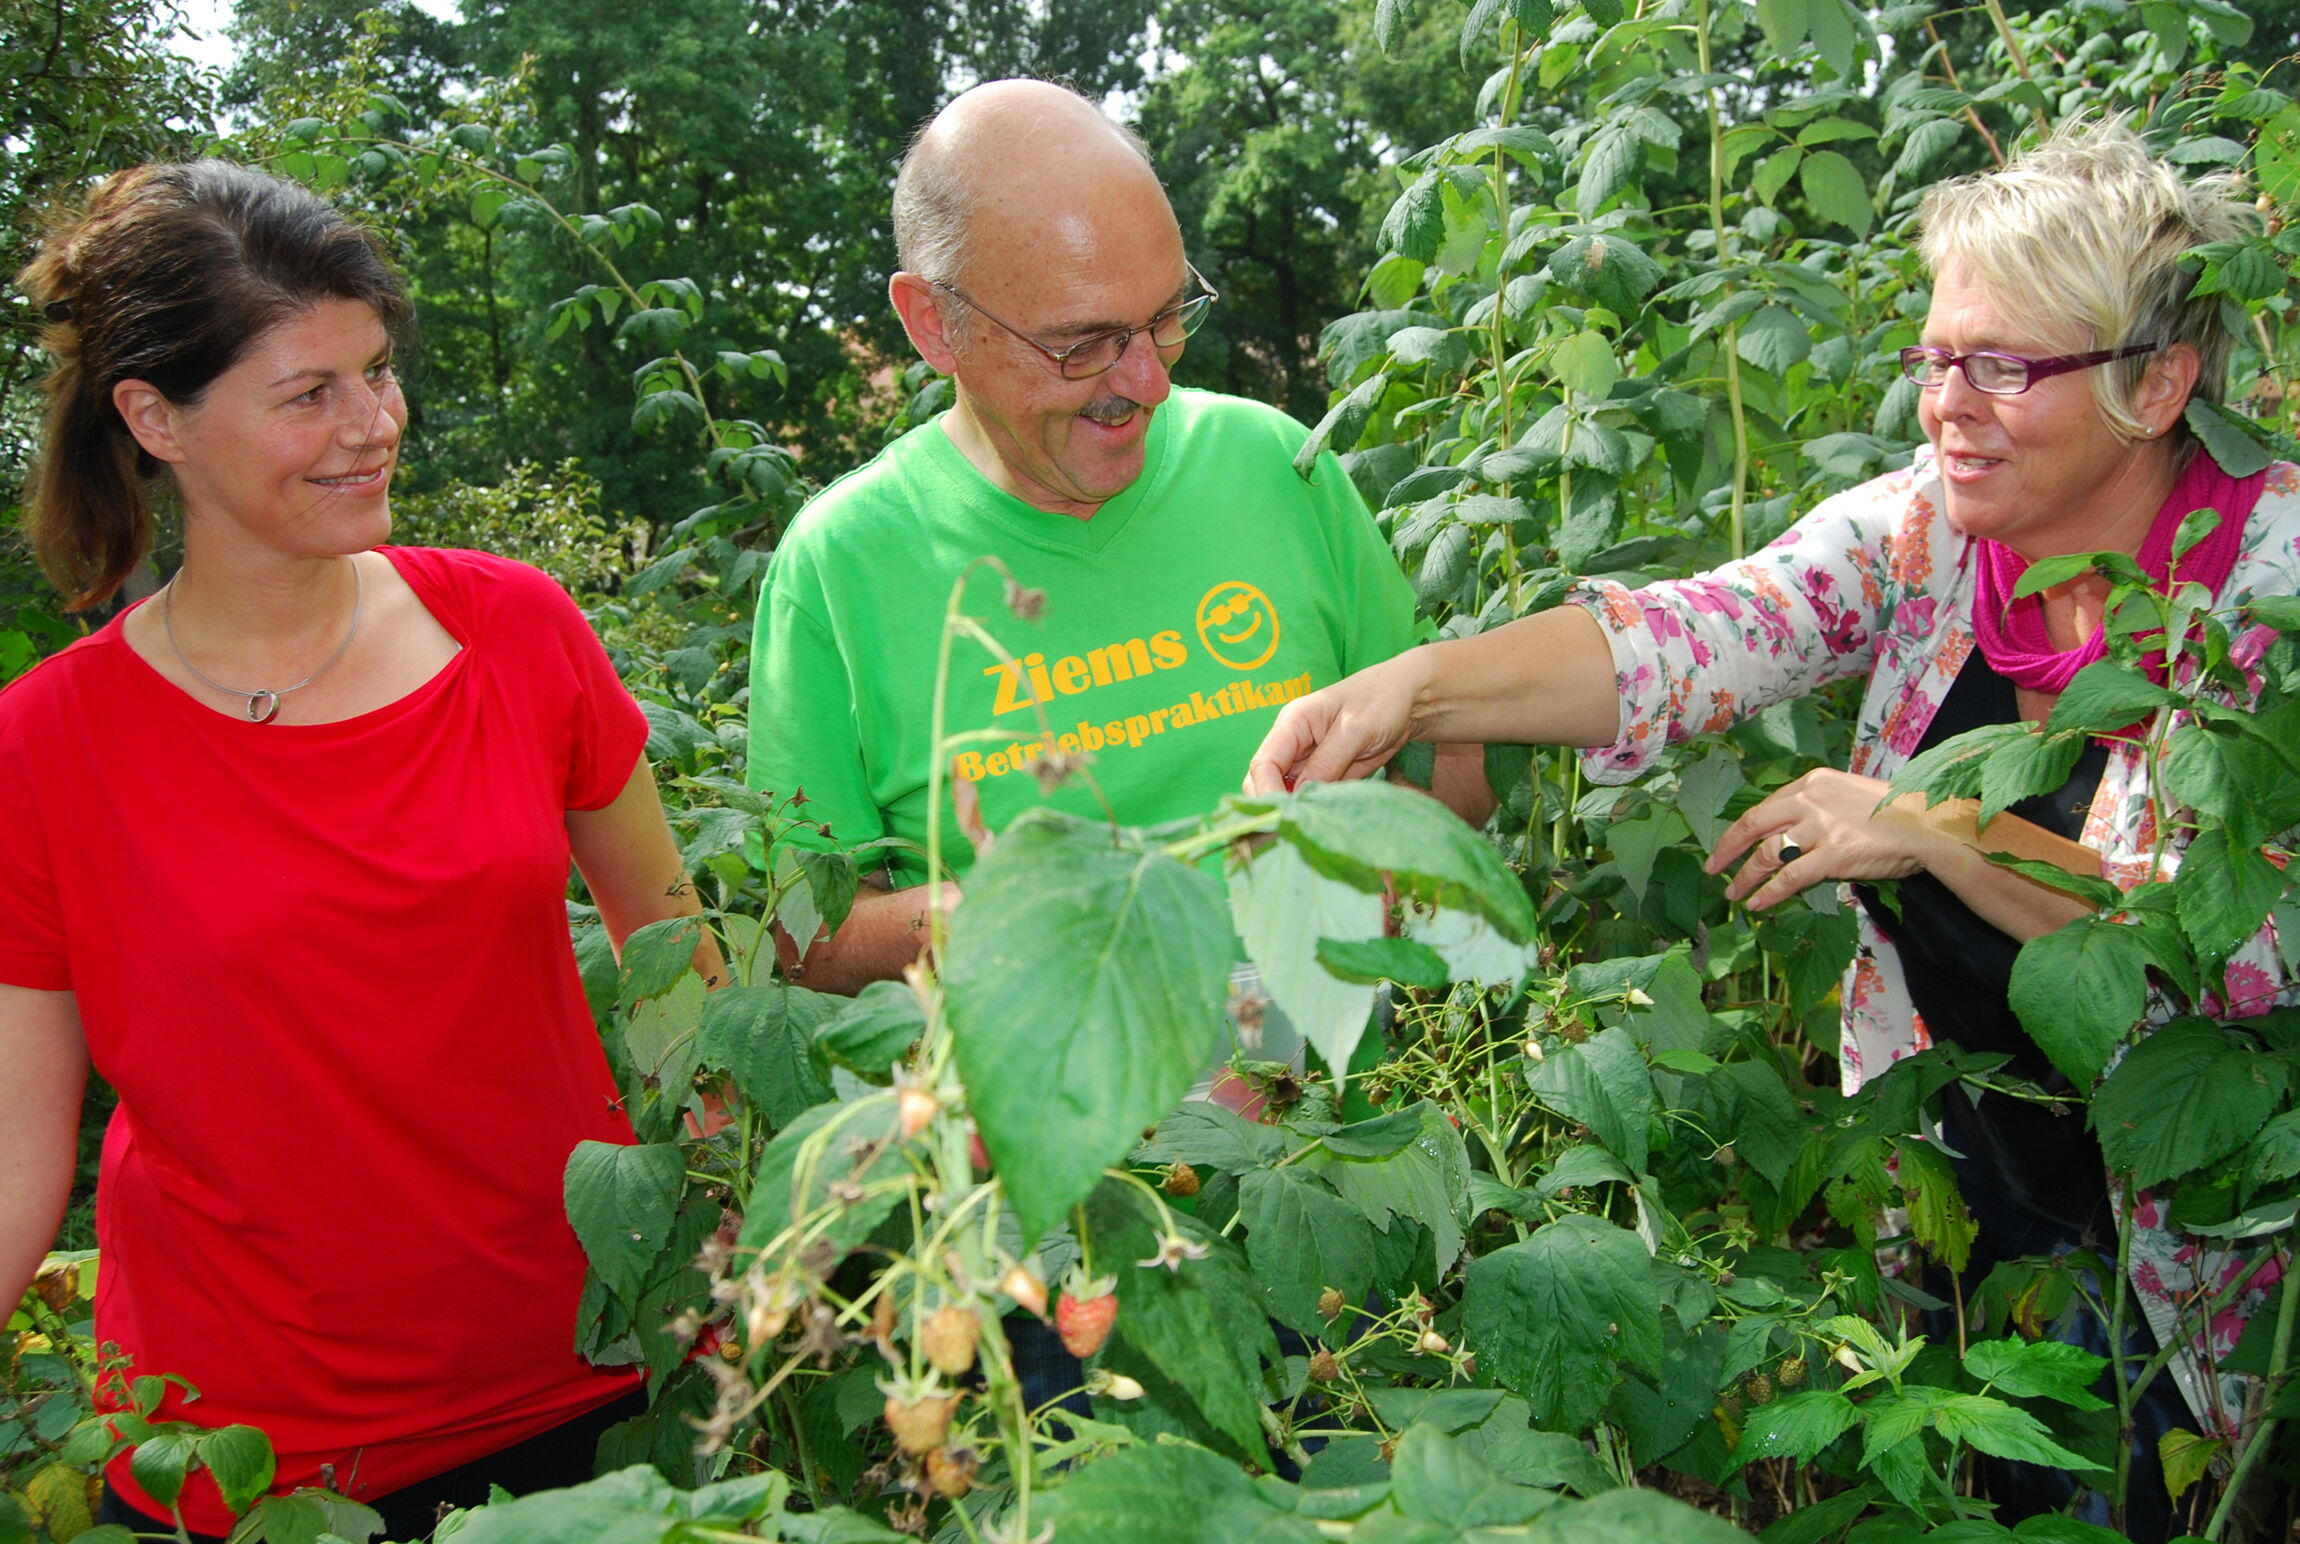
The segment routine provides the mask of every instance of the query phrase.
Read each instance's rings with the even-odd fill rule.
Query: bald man
[[[916,138],[895,185],[894,222],[901,265],[889,294],[919,355],[954,381],[954,406],[823,492],[798,518],[774,556],[756,623],[749,780],[779,798],[804,791],[802,815],[828,828],[794,838],[845,849],[882,838],[925,841],[933,698],[945,603],[969,568],[964,609],[1004,644],[1011,662],[959,639],[950,670],[948,728],[997,731],[956,754],[951,774],[972,784],[991,830],[1042,801],[1098,816],[1093,792],[1047,774],[1083,758],[1123,822],[1141,825],[1204,814],[1237,786],[1279,705],[1404,649],[1414,638],[1412,594],[1350,480],[1329,453],[1305,480],[1291,466],[1307,432],[1273,407],[1172,386],[1169,372],[1216,297],[1187,259],[1177,222],[1139,141],[1074,92],[1038,81],[1005,81],[974,88],[949,104]],[[883,869],[837,934],[814,942],[799,969],[806,985],[844,993],[898,973],[925,944],[921,859],[888,846]],[[1045,601],[1020,620],[1005,603],[1004,575],[986,557]],[[946,807],[944,859],[962,872],[972,853]]]

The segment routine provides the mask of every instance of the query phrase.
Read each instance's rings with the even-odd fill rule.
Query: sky
[[[234,0],[175,0],[186,25],[177,35],[177,51],[199,63],[220,70],[230,65],[233,49],[225,33]],[[415,0],[421,8],[445,19],[452,19],[457,13],[456,0]]]

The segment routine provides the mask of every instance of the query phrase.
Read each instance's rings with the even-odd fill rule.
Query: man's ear
[[[2169,432],[2177,423],[2199,380],[2201,365],[2199,354],[2192,344],[2180,342],[2167,346],[2151,359],[2134,396],[2133,405],[2138,417],[2160,436]]]
[[[157,460],[172,463],[185,461],[186,453],[180,441],[177,408],[158,389],[141,380],[131,379],[116,383],[112,393],[113,403],[132,435],[143,449]]]
[[[955,375],[957,352],[941,294],[931,282],[918,273],[898,270],[889,280],[889,296],[917,353],[935,370],[946,375]]]

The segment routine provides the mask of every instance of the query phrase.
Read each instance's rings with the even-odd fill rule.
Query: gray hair
[[[939,112],[914,134],[901,163],[893,192],[892,217],[899,267],[941,284],[954,284],[965,269],[967,240],[978,201],[974,175],[933,134],[942,116]],[[1101,106],[1063,82],[1048,82],[1086,106],[1148,166],[1153,164],[1147,144],[1135,130],[1110,118]]]
[[[2234,338],[2222,321],[2220,296],[2189,298],[2192,281],[2180,268],[2180,256],[2193,246],[2240,237],[2257,226],[2236,174],[2222,171],[2193,180],[2154,156],[2119,117],[2061,129],[1999,170],[1947,181],[1929,190],[1919,211],[1921,256],[1935,275],[1961,264],[2007,317],[2041,337],[2067,340],[2074,351],[2122,347],[2129,343],[2189,344],[2202,364],[2194,395],[2217,402],[2223,395]],[[2087,372],[2105,423],[2127,440],[2143,437],[2133,398],[2153,355]]]

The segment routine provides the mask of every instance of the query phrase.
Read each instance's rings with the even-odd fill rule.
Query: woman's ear
[[[2136,415],[2149,429],[2152,438],[2165,436],[2178,422],[2200,378],[2201,360],[2194,346],[2184,341],[2167,345],[2151,359],[2134,394],[2133,405]]]
[[[176,463],[187,458],[181,442],[177,406],[155,387],[141,380],[131,379],[119,382],[113,389],[112,400],[129,431],[146,453],[163,462]]]

